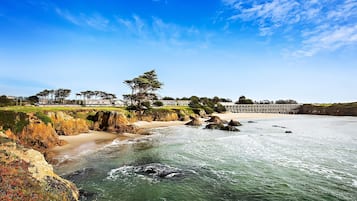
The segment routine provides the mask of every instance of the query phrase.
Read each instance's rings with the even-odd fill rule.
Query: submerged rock
[[[237,132],[241,131],[239,129],[233,126],[227,125],[229,126],[226,126],[220,130],[230,131]]]
[[[183,170],[163,164],[159,163],[149,163],[149,164],[134,166],[125,166],[115,169],[114,169],[109,172],[109,176],[107,178],[113,179],[117,179],[118,174],[127,175],[142,175],[155,179],[165,179],[178,178],[184,176],[184,174]]]
[[[206,125],[206,127],[204,128],[209,129],[217,129],[221,130],[224,129],[225,126],[221,123],[213,123]]]
[[[284,132],[288,134],[294,133],[292,131],[289,130],[287,131]]]

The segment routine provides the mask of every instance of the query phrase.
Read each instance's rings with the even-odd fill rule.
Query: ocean
[[[89,150],[76,156],[63,157],[63,162],[55,166],[55,171],[73,182],[80,188],[82,193],[81,200],[101,200],[105,201],[136,200],[178,200],[238,200],[245,201],[264,200],[268,201],[281,200],[307,200],[311,201],[338,200],[357,200],[357,117],[344,117],[295,115],[287,117],[266,119],[242,120],[241,132],[234,132],[204,129],[204,127],[175,126],[150,130],[152,135],[139,139],[123,141],[116,140],[97,150]]]

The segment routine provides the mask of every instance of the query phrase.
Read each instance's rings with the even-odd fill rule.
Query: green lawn
[[[74,112],[81,111],[116,111],[125,113],[129,112],[124,108],[126,107],[80,107],[82,106],[74,107],[53,106],[48,107],[32,106],[10,106],[8,107],[0,107],[0,111],[8,111],[21,112],[28,113],[35,112],[33,113],[39,112],[43,112],[54,111],[52,112],[59,111],[76,111]],[[192,111],[189,107],[185,106],[166,106],[158,108],[161,109],[166,109],[170,110],[177,109],[188,111]]]
[[[53,106],[49,107],[29,106],[10,106],[8,107],[0,107],[0,111],[7,111],[22,112],[27,113],[34,112],[59,111],[87,111],[85,110],[92,111],[92,110],[99,111],[110,111],[127,112],[124,107],[80,107],[82,106],[74,107],[69,107],[57,106],[59,107]]]

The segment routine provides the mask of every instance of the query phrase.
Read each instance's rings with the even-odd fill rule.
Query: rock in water
[[[206,125],[206,127],[204,128],[209,129],[217,129],[222,130],[225,126],[221,123],[213,123]]]
[[[184,172],[180,169],[169,166],[164,164],[156,163],[149,163],[149,164],[134,166],[125,166],[115,169],[111,170],[108,174],[108,179],[116,179],[122,175],[126,176],[131,175],[142,175],[155,179],[167,179],[178,178],[184,176]]]
[[[135,173],[140,174],[149,175],[154,177],[163,178],[171,178],[177,176],[182,176],[183,174],[184,173],[180,170],[176,168],[170,167],[170,166],[158,163],[151,163],[153,164],[148,164],[140,166],[135,167],[134,170]]]
[[[230,131],[237,132],[241,131],[239,129],[233,126],[227,125],[229,126],[226,126],[220,130]]]
[[[191,119],[192,120],[184,125],[195,126],[201,126],[202,124],[202,123],[199,119],[198,117],[194,117],[192,116],[190,117]]]
[[[238,121],[231,120],[228,124],[230,126],[242,126],[242,124]]]
[[[223,121],[220,117],[216,116],[211,116],[211,118],[205,122],[211,122],[217,124],[227,124],[228,122],[224,120]]]

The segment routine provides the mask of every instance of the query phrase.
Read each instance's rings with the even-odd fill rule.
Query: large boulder
[[[27,149],[22,146],[17,144],[2,133],[0,133],[0,166],[1,164],[0,173],[0,200],[10,200],[14,201],[31,200],[36,200],[45,201],[50,200],[57,201],[77,201],[79,195],[78,190],[74,184],[60,177],[53,172],[52,166],[47,163],[41,153],[32,149]]]
[[[224,129],[225,126],[221,123],[211,123],[205,126],[207,127],[204,128],[209,129],[216,129],[220,130]]]
[[[202,124],[202,123],[199,118],[200,117],[190,116],[191,121],[185,124],[185,125],[194,126],[201,126]]]
[[[223,121],[220,117],[216,116],[211,116],[211,118],[205,122],[209,122],[217,124],[227,124],[228,122],[224,120]]]

